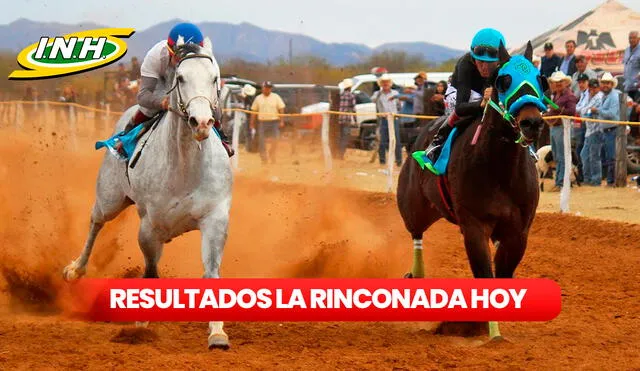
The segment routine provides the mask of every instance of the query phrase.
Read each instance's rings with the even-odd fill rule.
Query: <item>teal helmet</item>
[[[487,62],[496,62],[499,60],[498,53],[499,47],[501,42],[506,48],[506,44],[503,34],[492,28],[484,28],[476,33],[472,40],[470,50],[471,48],[471,54],[474,59]]]

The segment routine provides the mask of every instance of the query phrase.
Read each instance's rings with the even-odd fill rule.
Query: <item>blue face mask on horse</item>
[[[535,66],[526,57],[519,55],[514,56],[500,68],[495,85],[498,91],[498,98],[500,107],[504,110],[504,115],[506,119],[513,118],[519,111],[523,107],[528,104],[533,104],[541,111],[546,111],[547,107],[545,103],[544,91],[548,88],[546,81]]]

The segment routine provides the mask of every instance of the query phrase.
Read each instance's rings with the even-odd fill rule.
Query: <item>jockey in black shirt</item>
[[[481,115],[487,102],[491,99],[492,91],[490,77],[498,66],[499,61],[498,50],[501,43],[506,47],[503,35],[495,29],[486,28],[477,32],[472,41],[470,51],[458,60],[451,79],[451,85],[457,89],[455,107],[446,124],[441,126],[429,147],[425,151],[428,158],[435,163],[440,153],[442,146],[455,126],[460,117]],[[477,96],[482,96],[482,99],[471,100],[472,92]]]

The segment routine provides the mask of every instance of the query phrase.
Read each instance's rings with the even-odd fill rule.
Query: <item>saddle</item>
[[[446,173],[450,157],[450,153],[455,140],[461,132],[463,132],[473,121],[474,117],[464,117],[459,119],[458,123],[450,132],[443,146],[439,156],[434,163],[426,156],[426,152],[423,150],[413,152],[412,156],[418,163],[423,170],[427,168],[433,173],[438,176],[447,174]],[[433,127],[437,130],[443,125],[448,125],[449,116],[442,116],[434,121]]]
[[[120,160],[126,162],[130,159],[134,152],[140,138],[151,128],[155,128],[157,124],[165,114],[165,111],[159,113],[150,119],[136,126],[128,132],[123,130],[114,135],[110,138],[106,140],[96,142],[95,147],[96,150],[106,147],[110,153]],[[114,149],[118,142],[122,142],[122,151],[120,152]]]

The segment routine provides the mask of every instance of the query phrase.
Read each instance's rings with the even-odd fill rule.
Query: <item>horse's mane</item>
[[[182,45],[178,47],[177,47],[175,52],[177,57],[181,60],[189,54],[206,54],[202,52],[205,50],[200,45],[193,43],[186,43]]]

